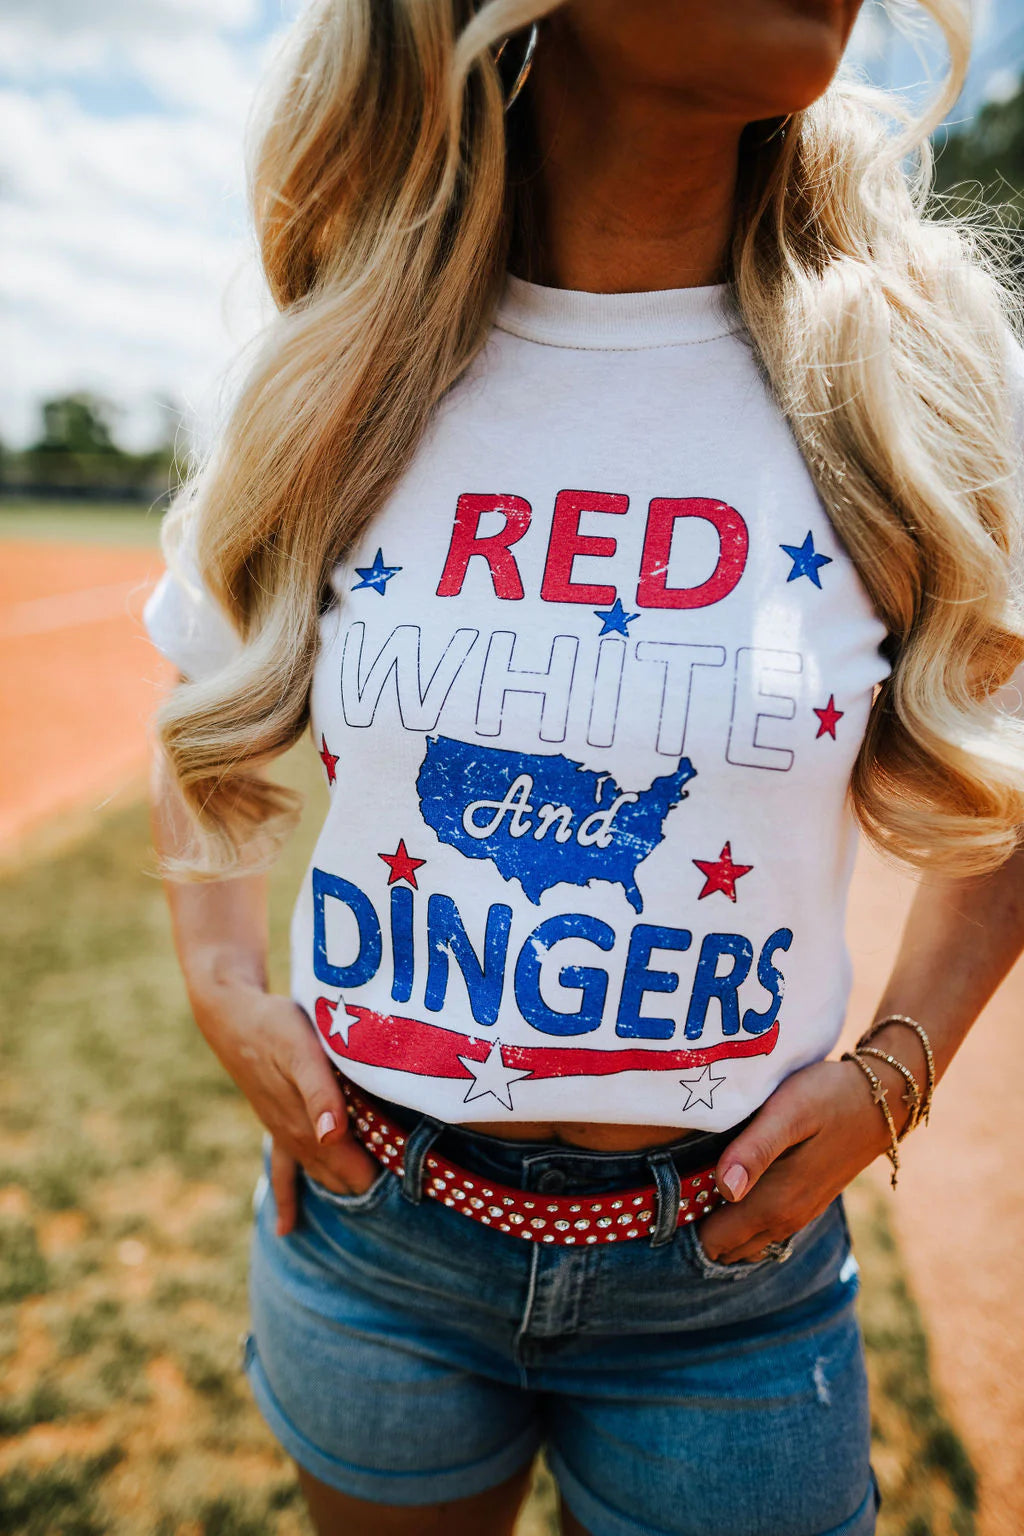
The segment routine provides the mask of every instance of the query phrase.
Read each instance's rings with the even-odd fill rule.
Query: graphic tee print
[[[311,703],[312,726],[331,800],[291,921],[292,989],[330,1059],[358,1085],[448,1121],[588,1121],[721,1129],[746,1116],[793,1070],[830,1052],[844,1021],[852,976],[843,925],[858,836],[846,792],[876,686],[889,674],[884,628],[830,522],[723,286],[610,296],[551,290],[510,278],[488,344],[438,408],[409,468],[332,581],[337,600],[323,618]],[[152,637],[170,655],[186,631],[193,659],[206,598],[166,577],[146,611]]]

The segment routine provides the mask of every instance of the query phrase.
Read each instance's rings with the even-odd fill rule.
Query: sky
[[[244,202],[244,131],[255,88],[282,41],[302,0],[5,0],[0,21],[0,356],[0,439],[17,447],[37,436],[40,400],[84,387],[108,396],[119,409],[118,436],[129,447],[144,447],[167,435],[180,411],[201,440],[229,394],[241,349],[270,312],[258,280]],[[1024,0],[972,0],[975,40],[971,78],[951,118],[964,121],[989,96],[1011,95],[1024,68]],[[891,13],[913,34],[917,9],[909,0],[865,0],[851,47],[853,56],[879,82],[920,94],[926,67],[942,68],[934,49],[923,54],[885,18]]]

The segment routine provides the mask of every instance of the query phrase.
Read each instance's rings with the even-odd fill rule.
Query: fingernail
[[[322,1141],[326,1135],[336,1127],[336,1119],[333,1113],[329,1111],[324,1111],[317,1120],[316,1125],[317,1138]]]
[[[749,1181],[747,1172],[742,1165],[734,1164],[727,1168],[718,1181],[720,1188],[733,1199],[739,1199],[745,1191]]]

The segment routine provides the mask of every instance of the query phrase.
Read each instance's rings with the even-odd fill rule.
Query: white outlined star
[[[495,1097],[510,1112],[513,1108],[510,1089],[512,1082],[532,1076],[530,1071],[510,1068],[504,1063],[501,1042],[496,1040],[492,1044],[487,1056],[482,1062],[471,1057],[459,1056],[458,1060],[471,1074],[474,1080],[469,1087],[464,1099],[466,1103],[487,1095]]]
[[[715,1089],[727,1080],[725,1076],[715,1077],[710,1065],[705,1065],[700,1074],[695,1078],[684,1078],[679,1080],[687,1092],[687,1100],[683,1107],[684,1112],[697,1104],[704,1104],[710,1109],[714,1107],[712,1100]]]

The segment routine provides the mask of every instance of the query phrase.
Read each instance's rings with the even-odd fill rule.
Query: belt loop
[[[421,1203],[423,1196],[423,1170],[425,1157],[443,1129],[443,1123],[428,1115],[424,1115],[406,1137],[403,1152],[402,1197],[413,1204]]]
[[[647,1160],[654,1176],[657,1194],[656,1218],[651,1228],[650,1247],[661,1246],[671,1241],[676,1231],[678,1224],[681,1190],[680,1175],[669,1151],[649,1153]]]

